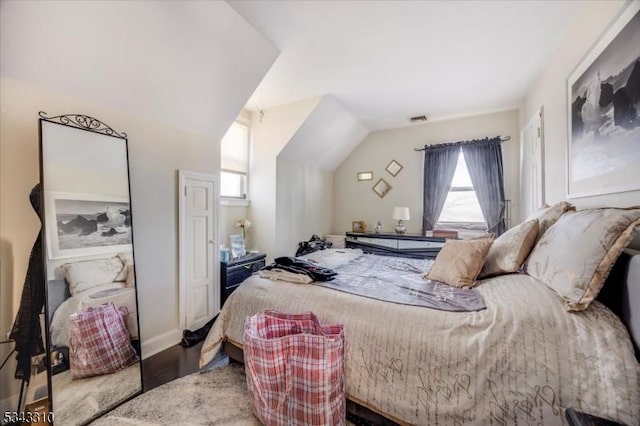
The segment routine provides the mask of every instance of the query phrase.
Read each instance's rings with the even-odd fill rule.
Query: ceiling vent
[[[427,117],[426,115],[423,115],[419,116],[415,116],[410,118],[410,122],[414,123],[418,122],[422,122],[427,121]]]

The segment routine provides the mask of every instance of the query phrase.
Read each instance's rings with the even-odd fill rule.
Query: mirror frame
[[[43,121],[80,130],[99,134],[123,140],[125,146],[128,192],[131,228],[131,250],[134,261],[133,271],[136,288],[134,293],[135,297],[136,315],[138,330],[139,347],[135,348],[138,356],[138,364],[140,375],[140,390],[122,399],[100,411],[93,416],[81,421],[81,425],[86,425],[122,404],[138,396],[144,392],[144,381],[142,365],[139,306],[134,241],[134,218],[131,193],[131,179],[129,163],[128,138],[126,133],[116,131],[101,120],[82,114],[71,114],[48,117],[46,112],[40,110],[38,123],[39,149],[40,197],[41,230],[40,235],[42,243],[43,278],[44,291],[45,355],[44,360],[47,372],[47,387],[49,403],[49,412],[56,413],[53,399],[51,353],[50,316],[48,280],[48,251],[45,203],[46,183],[44,178],[43,131]],[[52,424],[56,424],[54,418]]]

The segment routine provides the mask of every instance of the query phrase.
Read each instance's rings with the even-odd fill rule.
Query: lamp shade
[[[394,207],[393,212],[392,219],[397,220],[409,220],[410,218],[410,214],[409,207]]]

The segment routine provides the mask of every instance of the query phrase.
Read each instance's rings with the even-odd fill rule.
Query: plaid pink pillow
[[[114,303],[110,302],[97,307],[90,307],[73,314],[69,317],[70,323],[70,360],[71,374],[74,379],[111,373],[125,368],[138,361],[138,357],[134,349],[131,345],[129,332],[126,327],[126,317],[129,313],[125,307],[118,308]]]

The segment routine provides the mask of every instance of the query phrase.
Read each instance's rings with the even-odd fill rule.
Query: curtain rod
[[[469,141],[463,141],[453,142],[441,143],[430,145],[431,146],[443,146],[460,145],[468,143],[471,143],[479,141],[487,140],[490,138],[485,138],[483,139],[477,139]],[[500,140],[500,142],[505,142],[510,140],[512,138],[509,136],[503,136],[505,137],[497,136]],[[424,147],[422,148],[414,148],[414,151],[424,151],[427,149]]]

